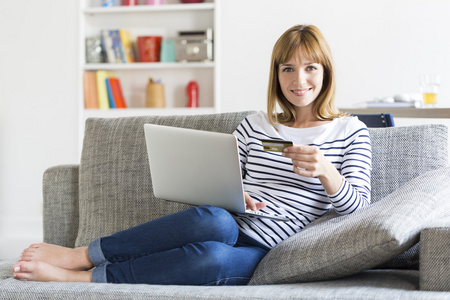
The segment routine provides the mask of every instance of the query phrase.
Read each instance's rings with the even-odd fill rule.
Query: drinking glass
[[[437,103],[437,96],[439,91],[440,81],[440,76],[437,74],[424,74],[420,75],[420,86],[421,92],[423,96],[423,102],[425,107],[435,107]]]

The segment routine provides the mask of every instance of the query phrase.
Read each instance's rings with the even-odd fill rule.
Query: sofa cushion
[[[208,300],[218,299],[225,300],[245,299],[249,300],[300,299],[431,299],[450,299],[449,293],[429,292],[419,291],[419,272],[407,270],[371,270],[348,278],[332,281],[282,285],[252,286],[208,286],[166,285],[89,283],[73,282],[66,283],[56,282],[37,282],[16,280],[12,278],[12,267],[15,261],[0,261],[0,295],[2,300],[14,300],[21,299],[28,300],[57,299],[83,300],[87,299],[104,300],[119,300],[128,299],[151,300],[185,299]],[[7,276],[2,276],[4,269]]]
[[[448,165],[448,129],[445,125],[435,124],[426,125],[384,128],[369,128],[373,152],[372,159],[372,172],[371,183],[372,185],[371,198],[372,203],[380,200],[414,178],[428,171]]]
[[[378,201],[412,179],[427,171],[433,170],[447,165],[448,161],[448,129],[445,125],[431,124],[427,125],[387,128],[369,128],[370,135],[372,140],[373,158],[372,186],[371,199],[373,203]],[[384,263],[376,268],[400,268],[417,269],[419,265],[419,244],[417,244],[391,260]]]
[[[187,205],[156,199],[153,194],[144,135],[143,124],[149,123],[227,133],[232,133],[243,119],[252,112],[241,112],[206,115],[184,116],[158,116],[99,119],[88,119],[86,123],[84,141],[79,173],[79,225],[78,234],[75,246],[83,246],[100,237],[111,234],[159,217],[185,209]]]
[[[450,292],[450,267],[450,257],[449,253],[450,247],[450,218],[445,219],[440,219],[429,225],[429,227],[422,231],[420,236],[421,242],[420,248],[421,252],[420,263],[420,289],[428,291],[441,291]]]
[[[420,233],[433,220],[450,215],[450,203],[449,199],[450,191],[450,167],[444,167],[421,175],[407,183],[385,198],[350,215],[336,217],[307,228],[281,243],[269,252],[257,268],[250,284],[290,283],[307,281],[326,280],[349,275],[374,267],[399,255],[418,242]]]

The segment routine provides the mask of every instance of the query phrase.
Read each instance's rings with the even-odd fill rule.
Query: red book
[[[137,39],[137,43],[139,58],[139,62],[160,62],[160,53],[162,36],[139,36]]]
[[[122,0],[122,5],[124,6],[128,6],[137,5],[137,1],[135,0]]]
[[[110,77],[109,80],[110,85],[116,107],[117,108],[125,108],[127,107],[122,91],[120,81],[118,78],[114,77]]]

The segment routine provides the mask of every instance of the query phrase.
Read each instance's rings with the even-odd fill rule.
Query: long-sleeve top
[[[244,119],[234,133],[238,140],[240,159],[243,176],[244,189],[255,202],[265,202],[266,206],[261,212],[272,213],[288,216],[293,220],[286,222],[265,218],[253,218],[241,215],[234,216],[242,232],[263,244],[271,248],[288,237],[298,232],[307,225],[333,208],[340,214],[349,214],[370,203],[370,197],[371,187],[370,183],[372,154],[369,133],[366,125],[354,117],[340,117],[317,127],[305,128],[293,128],[282,125],[276,125],[277,129],[269,123],[266,113],[260,112]],[[342,183],[338,191],[333,195],[327,194],[318,177],[307,177],[301,176],[294,172],[292,160],[276,152],[263,151],[261,139],[272,139],[287,140],[300,145],[313,145],[319,147],[324,156],[332,163],[343,177]]]

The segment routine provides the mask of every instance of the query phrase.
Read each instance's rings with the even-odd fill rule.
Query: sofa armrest
[[[447,220],[441,220],[436,224],[429,228],[424,229],[421,233],[420,238],[420,289],[430,291],[450,291],[450,220],[446,219]]]
[[[79,176],[79,165],[64,165],[52,167],[46,170],[43,177],[43,199],[44,203],[43,210],[44,242],[70,247],[74,247],[76,238],[78,233],[79,217],[78,200],[79,190],[78,186]]]

